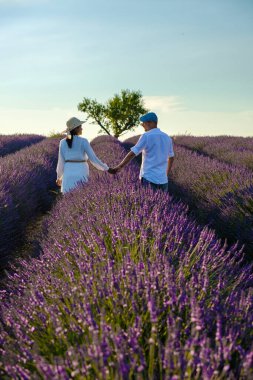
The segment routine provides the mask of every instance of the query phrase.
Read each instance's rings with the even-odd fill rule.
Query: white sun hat
[[[81,121],[77,118],[76,117],[72,117],[66,122],[67,128],[64,132],[66,133],[70,133],[72,130],[80,126],[84,123],[85,123],[85,121]]]

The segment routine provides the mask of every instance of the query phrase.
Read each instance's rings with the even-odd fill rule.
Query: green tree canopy
[[[117,138],[123,134],[123,133],[134,129],[139,122],[139,117],[149,111],[144,106],[143,98],[140,91],[132,91],[128,90],[121,90],[121,93],[115,95],[107,101],[105,105],[89,98],[84,98],[82,102],[78,104],[78,109],[88,115],[86,120],[91,119],[93,124],[98,124],[103,131],[110,135],[112,135]]]

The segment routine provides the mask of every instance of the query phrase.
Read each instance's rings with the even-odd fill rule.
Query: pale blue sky
[[[64,129],[65,121],[71,116],[84,117],[77,109],[77,104],[85,97],[91,97],[103,102],[122,89],[141,90],[147,106],[158,113],[161,128],[171,134],[188,133],[195,135],[210,135],[226,134],[247,136],[253,133],[253,0],[92,0],[0,0],[0,52],[1,56],[0,85],[0,133],[31,132],[44,134]],[[97,134],[97,127],[87,125],[85,132],[90,139]]]

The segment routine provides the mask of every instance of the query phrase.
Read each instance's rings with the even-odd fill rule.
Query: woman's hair
[[[68,145],[69,148],[72,148],[73,138],[74,135],[77,135],[77,129],[80,127],[76,127],[76,128],[71,131],[70,132],[70,136],[71,136],[69,139],[69,134],[66,138],[66,141]]]

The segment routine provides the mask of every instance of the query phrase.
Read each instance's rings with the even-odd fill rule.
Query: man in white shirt
[[[119,165],[114,168],[115,172],[119,171],[136,156],[142,152],[142,162],[140,170],[140,177],[141,181],[144,185],[148,184],[155,189],[160,189],[164,191],[168,191],[168,175],[170,174],[174,159],[174,155],[172,139],[167,134],[163,132],[157,127],[158,119],[156,113],[150,112],[140,117],[140,120],[145,131],[136,144],[126,156]]]

